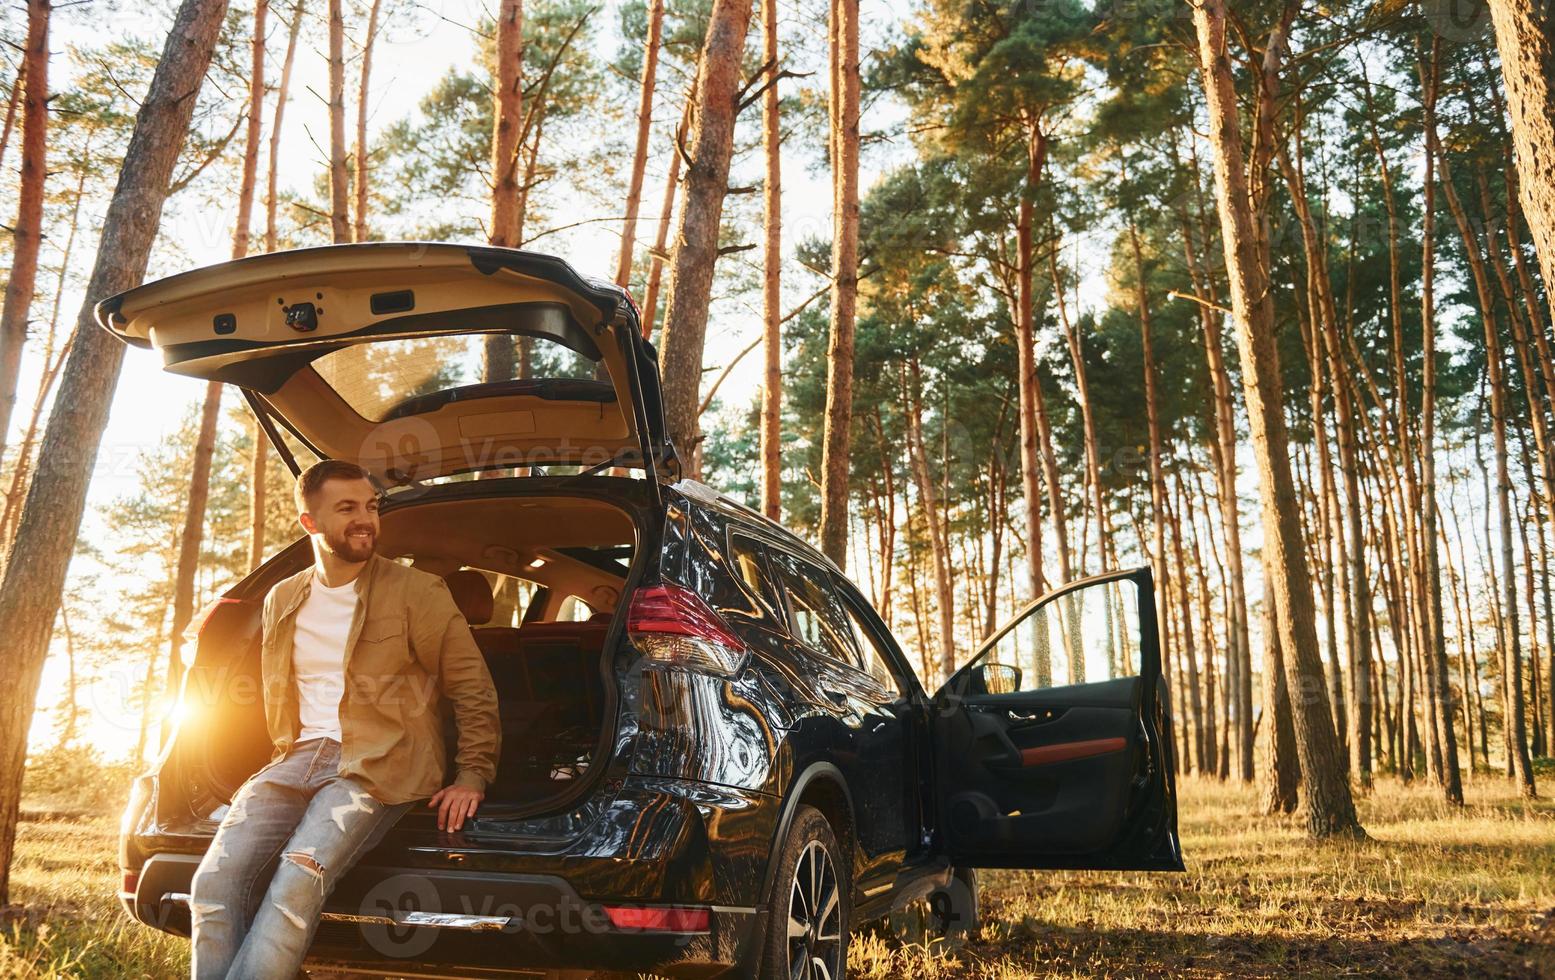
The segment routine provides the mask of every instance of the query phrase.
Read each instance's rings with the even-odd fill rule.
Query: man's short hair
[[[315,463],[304,470],[297,478],[294,492],[295,500],[299,513],[309,512],[309,500],[314,498],[325,482],[332,480],[348,480],[371,479],[368,471],[359,465],[350,461],[334,459],[326,459]]]

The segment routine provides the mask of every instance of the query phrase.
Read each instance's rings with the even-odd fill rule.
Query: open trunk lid
[[[240,386],[277,444],[276,419],[321,457],[356,461],[386,483],[403,484],[470,471],[550,465],[641,467],[652,476],[673,479],[679,467],[666,437],[656,355],[642,333],[628,293],[612,284],[584,278],[561,259],[512,249],[441,243],[362,243],[269,253],[174,275],[105,299],[96,306],[98,323],[131,345],[160,350],[166,371]]]

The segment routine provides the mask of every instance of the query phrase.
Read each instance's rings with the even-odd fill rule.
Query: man
[[[300,522],[312,539],[314,562],[309,568],[278,583],[265,598],[262,623],[262,672],[267,726],[274,745],[273,759],[238,790],[192,882],[193,976],[198,980],[295,978],[311,942],[324,901],[340,877],[371,849],[414,801],[430,798],[441,831],[458,831],[475,812],[495,771],[499,747],[497,701],[485,663],[443,580],[377,555],[378,496],[364,469],[352,463],[327,459],[302,472],[295,489]],[[453,780],[444,785],[444,750],[440,703],[443,696],[452,702],[459,733]]]

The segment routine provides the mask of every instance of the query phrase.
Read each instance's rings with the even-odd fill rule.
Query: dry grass
[[[1372,841],[1361,844],[1317,844],[1306,840],[1298,819],[1252,817],[1252,792],[1205,781],[1184,780],[1181,822],[1189,872],[1181,875],[1057,872],[990,872],[983,875],[984,927],[977,939],[956,950],[904,945],[871,934],[857,938],[851,974],[862,978],[1039,977],[1125,977],[1555,976],[1555,804],[1518,802],[1501,779],[1484,777],[1468,786],[1469,806],[1449,811],[1429,787],[1382,783],[1360,806]],[[60,812],[40,812],[23,824],[12,882],[17,907],[0,933],[0,977],[171,978],[187,974],[187,944],[127,921],[114,899],[116,826],[109,818],[74,819]]]
[[[861,977],[1132,977],[1555,976],[1555,805],[1517,801],[1504,781],[1487,776],[1469,785],[1467,807],[1449,810],[1432,787],[1383,782],[1359,806],[1371,840],[1365,843],[1314,843],[1306,838],[1300,819],[1253,817],[1253,792],[1193,778],[1182,783],[1181,827],[1188,872],[1181,875],[1072,872],[988,872],[983,875],[984,927],[976,940],[955,951],[896,946],[873,938],[852,956],[852,974]]]

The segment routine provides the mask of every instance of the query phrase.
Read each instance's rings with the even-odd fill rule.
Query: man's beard
[[[361,526],[347,527],[345,533],[337,537],[326,533],[323,537],[325,548],[347,562],[364,562],[373,555],[376,545],[376,532],[370,528]],[[352,539],[351,534],[356,531],[366,531],[369,536],[365,543]]]

